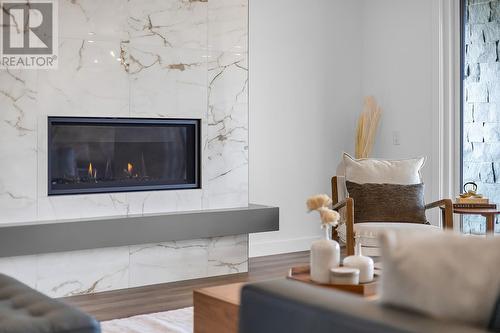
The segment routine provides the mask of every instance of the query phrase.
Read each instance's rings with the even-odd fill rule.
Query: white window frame
[[[434,104],[438,111],[437,121],[432,132],[437,133],[437,143],[434,149],[433,156],[438,162],[437,174],[438,184],[438,193],[441,198],[453,198],[461,191],[461,120],[461,46],[461,0],[438,0],[433,3],[435,16],[434,21],[436,25],[434,31],[436,31],[434,43],[436,47],[433,54],[437,55],[433,71],[435,76],[433,82],[438,85],[434,89]],[[455,223],[455,228],[459,229],[459,223]]]

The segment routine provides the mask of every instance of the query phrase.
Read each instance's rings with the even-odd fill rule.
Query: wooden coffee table
[[[194,290],[193,294],[194,314],[194,333],[238,333],[238,322],[241,290],[245,283],[235,283],[226,285],[205,288]]]
[[[194,321],[194,333],[238,333],[239,308],[240,306],[241,288],[247,283],[233,283],[233,284],[197,289],[193,291]],[[347,289],[342,290],[365,296],[366,300],[373,300],[377,298],[370,288],[363,291]],[[323,289],[325,286],[318,286]],[[332,286],[327,286],[329,288]]]

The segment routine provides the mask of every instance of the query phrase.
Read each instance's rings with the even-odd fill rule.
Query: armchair
[[[333,203],[332,209],[340,212],[344,215],[345,229],[344,237],[339,237],[339,233],[335,230],[333,237],[336,239],[342,238],[346,245],[347,255],[351,255],[354,254],[356,226],[354,216],[354,199],[347,196],[345,198],[341,198],[339,192],[339,177],[335,176],[331,178],[332,197]],[[453,228],[453,204],[451,199],[442,199],[425,205],[425,209],[427,210],[438,207],[445,207],[442,210],[442,228]],[[408,227],[408,223],[391,223],[388,227],[400,227],[404,224],[404,227]],[[420,229],[424,228],[435,229],[436,227],[429,225],[413,224]],[[361,223],[358,225],[363,225],[370,224],[374,225],[376,223]]]

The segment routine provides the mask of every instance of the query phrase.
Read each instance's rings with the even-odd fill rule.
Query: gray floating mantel
[[[279,208],[259,205],[251,205],[241,208],[193,211],[162,214],[153,214],[136,216],[65,220],[33,224],[9,225],[0,227],[0,257],[16,256],[43,253],[58,252],[151,243],[179,240],[195,239],[253,233],[279,230]]]

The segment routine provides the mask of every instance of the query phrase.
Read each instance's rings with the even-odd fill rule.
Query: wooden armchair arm
[[[440,207],[442,211],[442,218],[443,228],[446,229],[453,229],[453,203],[451,199],[442,199],[425,205],[425,210],[430,209],[438,207]]]
[[[342,208],[347,206],[348,202],[348,201],[352,201],[353,203],[353,199],[351,198],[347,198],[343,200],[342,201],[337,203],[332,206],[332,210],[336,210],[337,211]]]
[[[354,202],[353,198],[347,198],[339,202],[338,183],[338,179],[335,175],[331,178],[331,182],[332,198],[333,202],[332,209],[338,211],[342,208],[345,208],[346,228],[346,247],[347,255],[354,255],[354,246],[355,248],[354,239]],[[337,233],[335,229],[334,234],[334,239],[337,239]]]
[[[331,179],[331,185],[332,197],[331,195],[334,204],[336,204],[339,202],[338,191],[338,180],[336,176],[333,176]]]
[[[345,208],[345,215],[346,221],[345,219],[346,229],[346,247],[347,255],[354,255],[354,246],[355,248],[354,239],[354,199],[349,197],[332,206],[332,209],[337,211],[341,209],[341,208]]]
[[[451,208],[453,204],[451,199],[442,199],[425,205],[425,210],[437,207],[449,205]]]

